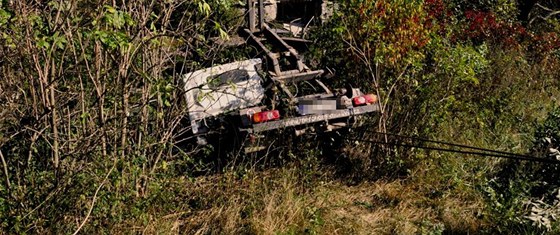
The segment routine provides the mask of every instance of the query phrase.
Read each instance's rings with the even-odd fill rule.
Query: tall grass
[[[148,205],[149,216],[144,220],[135,218],[113,225],[113,234],[132,230],[153,233],[222,234],[250,233],[255,234],[299,234],[303,233],[332,234],[411,234],[449,231],[462,232],[476,232],[488,226],[479,216],[482,202],[478,199],[469,197],[446,190],[439,196],[421,186],[420,182],[410,181],[388,181],[364,182],[358,185],[347,185],[344,181],[328,179],[307,179],[297,167],[288,167],[262,172],[249,172],[241,178],[232,174],[228,174],[212,177],[197,178],[193,181],[182,179],[170,179],[170,185],[176,186],[174,195],[183,200],[174,203],[174,208],[163,209],[157,204]]]

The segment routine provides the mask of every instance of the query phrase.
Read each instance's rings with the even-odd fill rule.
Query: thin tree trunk
[[[51,120],[53,135],[53,163],[55,168],[58,169],[59,165],[59,137],[58,133],[57,116],[57,111],[55,95],[55,82],[51,81],[52,83],[49,89],[50,90],[51,112]]]
[[[123,59],[122,66],[119,73],[122,81],[121,87],[122,91],[122,112],[121,117],[122,121],[121,134],[121,155],[123,159],[126,155],[127,146],[128,122],[129,109],[128,105],[129,101],[129,93],[127,89],[128,65],[129,62],[130,48],[129,48]]]
[[[101,81],[102,62],[101,51],[101,46],[99,42],[95,42],[95,66],[96,74],[95,79],[97,84],[96,89],[97,94],[99,101],[98,103],[99,121],[101,129],[102,153],[105,158],[107,155],[107,139],[105,123],[104,102],[105,83]]]

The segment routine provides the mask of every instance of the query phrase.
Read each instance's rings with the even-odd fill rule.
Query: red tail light
[[[369,95],[365,95],[353,98],[353,105],[355,106],[359,106],[363,105],[370,104],[377,102],[377,96],[376,96],[372,94],[367,94]]]
[[[273,110],[271,111],[267,111],[256,113],[253,116],[253,122],[256,123],[260,123],[269,121],[274,120],[278,120],[280,117],[279,111],[277,110]]]

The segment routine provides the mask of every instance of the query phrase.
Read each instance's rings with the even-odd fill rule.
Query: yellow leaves
[[[218,33],[220,38],[224,40],[229,40],[229,36],[227,32],[226,32],[218,22],[214,22],[214,28]]]
[[[204,0],[199,0],[197,1],[198,9],[199,13],[203,14],[207,17],[209,16],[211,12],[211,8],[209,4]]]

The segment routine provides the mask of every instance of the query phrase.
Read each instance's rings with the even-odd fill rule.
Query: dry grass
[[[177,197],[183,197],[177,211],[156,217],[150,217],[148,223],[121,228],[117,230],[133,230],[149,234],[294,234],[308,233],[329,234],[413,234],[435,232],[444,230],[455,232],[474,232],[480,230],[484,224],[477,216],[483,206],[479,198],[453,192],[446,192],[439,196],[430,195],[429,191],[418,187],[417,182],[400,180],[388,181],[366,182],[353,186],[349,186],[337,180],[327,182],[317,181],[310,183],[305,181],[296,168],[270,170],[266,172],[250,173],[240,179],[232,174],[200,178],[193,182],[186,180],[178,180],[175,184],[184,186]],[[142,224],[139,220],[130,224]]]

